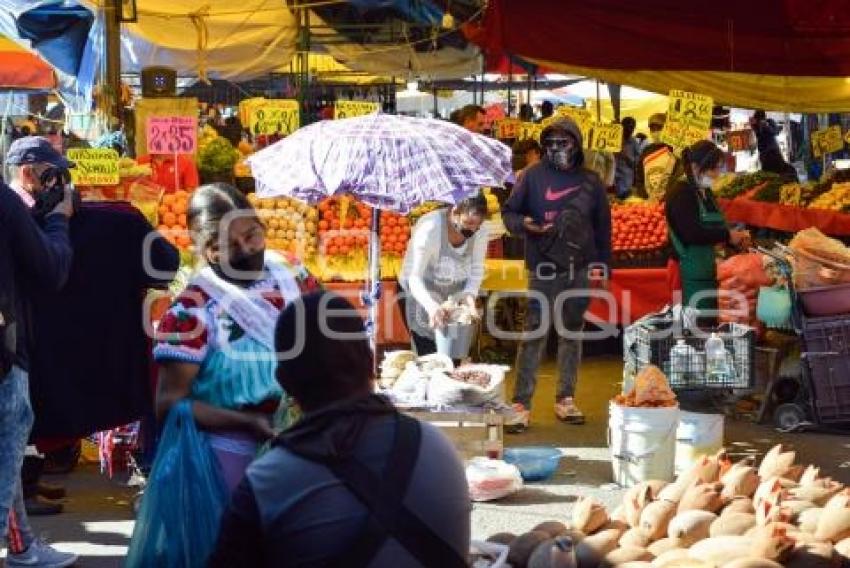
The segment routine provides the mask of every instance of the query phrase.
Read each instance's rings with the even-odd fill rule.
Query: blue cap
[[[57,152],[50,142],[45,138],[37,136],[27,136],[15,140],[11,145],[7,154],[6,163],[10,165],[22,165],[29,164],[44,163],[61,168],[69,168],[74,167],[74,164],[66,159],[61,153]]]

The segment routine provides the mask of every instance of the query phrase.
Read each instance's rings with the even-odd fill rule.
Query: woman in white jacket
[[[477,195],[448,208],[441,209],[425,215],[415,224],[405,258],[400,283],[406,294],[405,313],[414,349],[419,356],[435,353],[436,349],[434,330],[446,324],[448,312],[441,304],[450,299],[465,303],[474,309],[475,303],[484,274],[484,263],[488,241],[487,231],[482,226],[487,214],[487,203],[483,195]]]

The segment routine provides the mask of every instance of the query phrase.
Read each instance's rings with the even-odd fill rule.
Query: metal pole
[[[105,68],[105,88],[107,95],[106,99],[109,107],[106,111],[117,119],[121,119],[121,85],[120,81],[121,65],[121,52],[120,33],[121,29],[120,16],[121,0],[112,0],[105,3],[103,9],[105,27],[104,32]]]
[[[437,91],[436,85],[432,85],[433,108],[433,114],[435,119],[439,114],[439,109]]]
[[[601,117],[600,84],[598,78],[596,81],[596,108],[597,122],[601,122]]]
[[[512,67],[512,63],[510,59],[508,59],[508,93],[507,97],[508,99],[507,112],[507,116],[510,117],[512,116],[512,86],[513,78]]]

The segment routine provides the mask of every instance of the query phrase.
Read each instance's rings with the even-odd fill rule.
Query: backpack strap
[[[333,474],[365,505],[369,512],[366,524],[355,542],[354,546],[330,564],[336,567],[368,567],[389,538],[395,539],[424,566],[439,566],[443,568],[459,568],[468,566],[465,559],[403,504],[419,453],[421,442],[421,428],[417,420],[399,413],[396,420],[396,432],[394,445],[384,472],[381,477],[355,459],[328,466]]]

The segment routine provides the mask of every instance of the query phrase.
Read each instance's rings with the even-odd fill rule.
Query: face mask
[[[714,181],[712,177],[706,175],[702,175],[697,179],[697,183],[700,188],[706,189],[710,189],[712,186]]]
[[[258,274],[264,269],[265,251],[261,250],[258,252],[246,255],[241,254],[231,259],[228,267],[218,263],[210,263],[210,266],[215,274],[220,278],[225,281],[241,286],[249,285],[258,279]]]
[[[453,220],[453,225],[455,230],[462,235],[465,239],[469,239],[475,235],[476,231],[471,229],[465,228],[459,223]]]
[[[574,147],[570,145],[565,141],[547,140],[545,144],[546,150],[546,155],[551,164],[555,167],[562,170],[567,170],[572,168],[575,162],[575,157],[576,151]]]

